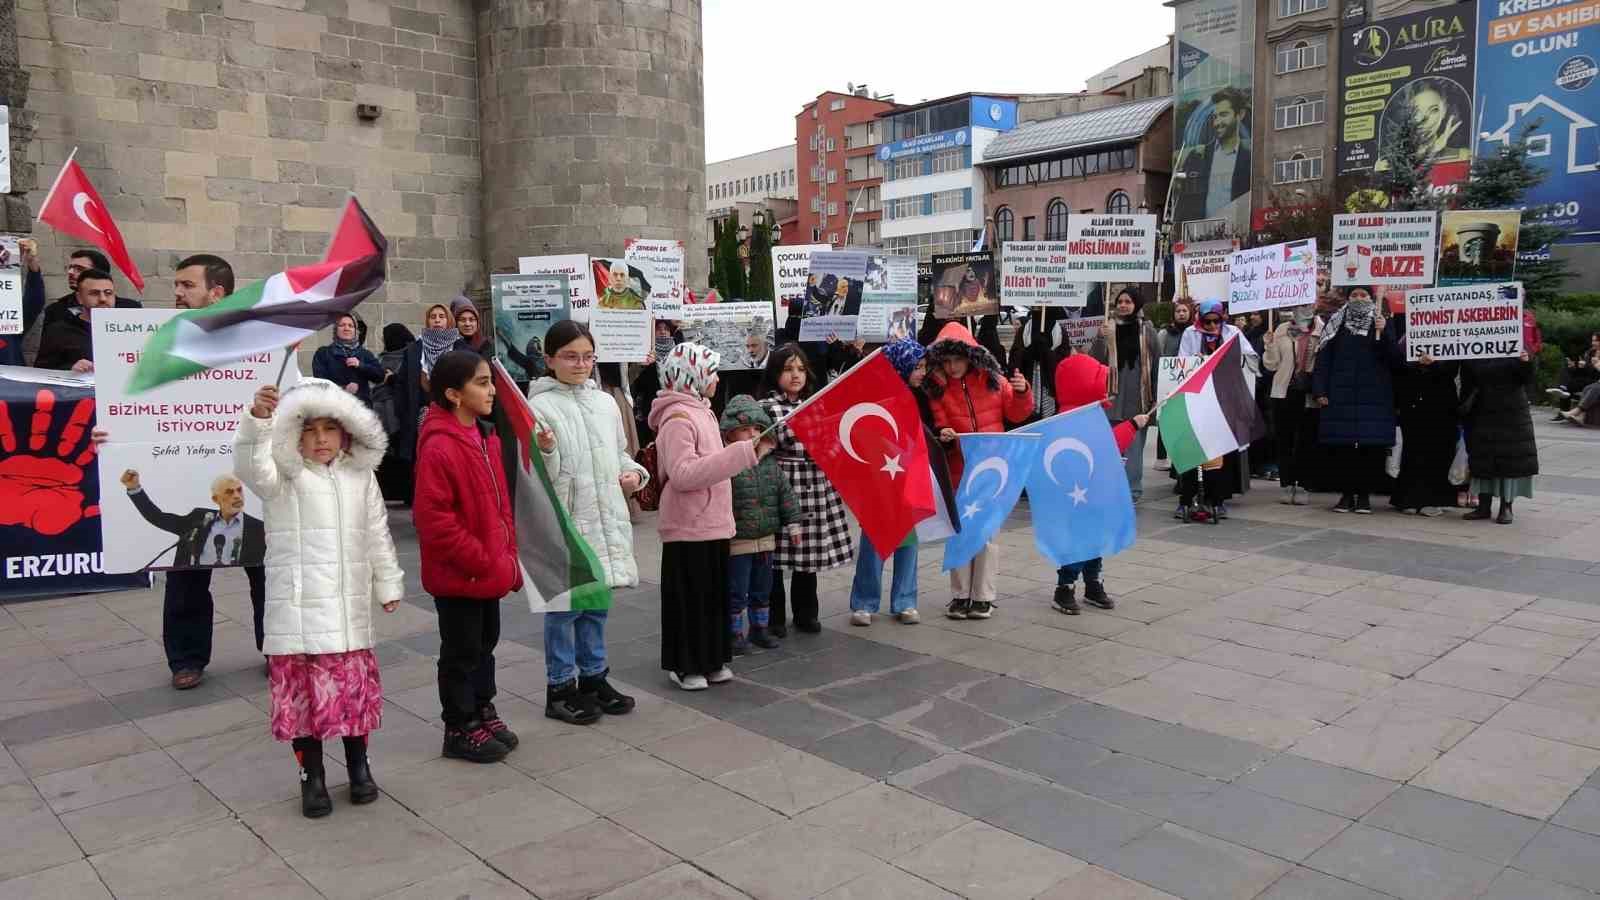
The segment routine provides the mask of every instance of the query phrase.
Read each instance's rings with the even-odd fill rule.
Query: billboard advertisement
[[[1338,97],[1339,137],[1336,153],[1337,191],[1343,207],[1357,210],[1383,204],[1387,199],[1372,190],[1375,175],[1387,167],[1381,156],[1385,140],[1398,128],[1407,109],[1421,127],[1431,168],[1429,178],[1435,193],[1451,193],[1469,175],[1472,141],[1476,3],[1465,2],[1343,29],[1341,36]]]
[[[1481,2],[1478,17],[1478,155],[1491,155],[1516,140],[1531,123],[1538,125],[1528,136],[1531,163],[1547,170],[1546,179],[1526,193],[1525,202],[1531,207],[1546,207],[1539,222],[1569,230],[1565,243],[1600,243],[1600,86],[1594,85],[1600,74],[1600,5],[1592,0],[1559,0],[1530,4],[1498,0]]]
[[[1250,200],[1253,69],[1255,29],[1253,0],[1189,0],[1176,4],[1176,95],[1174,172],[1181,174],[1174,217],[1178,223],[1208,223],[1193,232],[1226,236],[1243,234],[1248,225]]]

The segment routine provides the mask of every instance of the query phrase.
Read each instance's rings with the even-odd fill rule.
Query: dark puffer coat
[[[1387,358],[1374,328],[1373,334],[1363,337],[1343,330],[1319,350],[1314,370],[1314,396],[1328,399],[1328,405],[1320,411],[1319,442],[1327,446],[1393,447],[1396,428],[1393,385]]]
[[[1469,470],[1473,478],[1519,478],[1538,475],[1538,454],[1530,408],[1525,391],[1532,376],[1532,365],[1516,359],[1470,360],[1462,364],[1462,403],[1471,402],[1472,408],[1464,419]]]

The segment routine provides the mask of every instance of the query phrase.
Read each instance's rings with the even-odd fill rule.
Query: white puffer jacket
[[[264,504],[266,591],[263,652],[268,655],[325,654],[372,648],[375,644],[374,606],[402,599],[403,579],[375,471],[385,452],[388,440],[377,416],[354,396],[325,380],[309,378],[283,394],[273,418],[259,420],[246,411],[235,438],[235,473]],[[299,453],[299,441],[304,421],[327,417],[337,420],[350,437],[349,447],[328,466],[307,465]]]
[[[582,386],[567,385],[548,375],[531,383],[527,394],[539,423],[557,436],[555,449],[543,455],[559,499],[604,569],[609,587],[638,585],[638,571],[633,552],[633,539],[629,510],[618,480],[625,470],[639,474],[641,488],[648,479],[646,471],[627,455],[623,425],[615,400],[588,381]]]

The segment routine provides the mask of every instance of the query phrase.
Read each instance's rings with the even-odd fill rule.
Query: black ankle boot
[[[752,645],[764,649],[775,649],[781,647],[781,643],[765,628],[757,627],[751,629],[749,641]]]
[[[350,799],[352,804],[359,805],[373,802],[378,798],[379,790],[372,776],[366,748],[366,737],[347,737],[343,739],[348,771]]]
[[[1478,496],[1478,506],[1470,512],[1466,513],[1461,517],[1465,520],[1486,520],[1491,518],[1491,507],[1493,495],[1485,493]]]
[[[1053,601],[1057,610],[1068,615],[1078,615],[1082,612],[1075,595],[1075,587],[1071,585],[1058,585],[1055,590]]]
[[[594,676],[580,676],[578,683],[578,691],[590,705],[609,715],[623,715],[634,709],[635,703],[634,699],[615,690],[607,681],[608,669]]]
[[[1513,513],[1513,506],[1512,501],[1503,499],[1501,503],[1499,512],[1496,521],[1499,524],[1512,524],[1514,520]]]
[[[322,742],[308,738],[296,738],[292,742],[300,768],[300,775],[303,817],[312,818],[324,817],[332,811],[332,802],[327,790],[323,759]]]
[[[566,722],[570,724],[586,725],[591,724],[601,717],[598,709],[587,704],[580,693],[577,682],[573,681],[560,685],[547,685],[547,694],[546,717]]]
[[[516,749],[520,742],[518,737],[500,717],[492,702],[479,708],[479,717],[485,727],[494,735],[497,740],[511,750]]]
[[[1109,610],[1114,608],[1115,604],[1106,591],[1102,581],[1086,581],[1085,602],[1100,609]]]

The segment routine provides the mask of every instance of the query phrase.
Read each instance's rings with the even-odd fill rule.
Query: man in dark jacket
[[[65,270],[68,292],[49,304],[44,310],[42,328],[47,328],[53,323],[69,318],[74,315],[79,304],[77,289],[79,279],[83,273],[91,270],[109,274],[112,270],[109,262],[103,254],[93,249],[78,249],[71,252]],[[116,297],[113,305],[117,308],[142,308],[142,302],[136,299]],[[38,264],[36,253],[31,267],[36,271]],[[38,284],[42,295],[43,285],[42,278]]]
[[[184,514],[167,513],[160,509],[143,488],[138,472],[131,469],[123,473],[120,480],[133,504],[147,522],[157,528],[178,536],[173,561],[173,568],[209,567],[234,565],[261,566],[264,560],[265,538],[262,520],[244,513],[244,496],[242,483],[230,473],[220,476],[212,482],[211,498],[216,507],[197,507]]]
[[[1251,164],[1250,146],[1243,138],[1241,119],[1248,114],[1249,101],[1236,90],[1228,88],[1217,92],[1211,98],[1212,107],[1210,119],[1213,140],[1190,151],[1181,164],[1185,177],[1180,195],[1178,219],[1184,221],[1204,219],[1215,215],[1230,203],[1250,190]]]
[[[90,269],[80,274],[76,286],[77,304],[72,307],[67,315],[54,321],[47,320],[42,333],[36,364],[40,368],[89,372],[93,371],[93,350],[90,318],[94,310],[112,307],[115,302],[115,286],[108,272]]]

